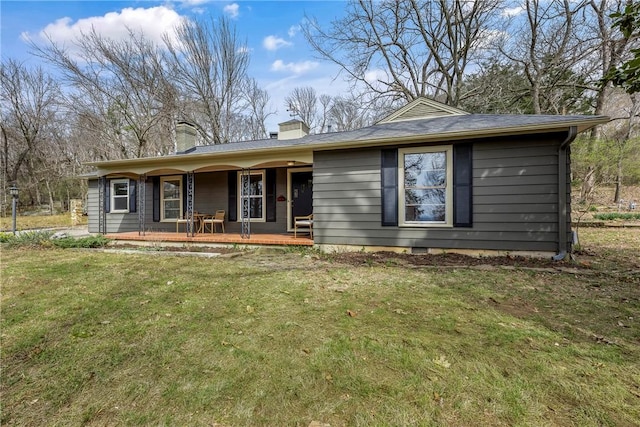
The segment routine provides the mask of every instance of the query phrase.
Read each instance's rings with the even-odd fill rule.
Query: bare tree
[[[486,40],[493,34],[492,26],[499,13],[500,0],[467,1],[463,0],[442,0],[430,1],[408,0],[351,0],[346,16],[333,22],[329,30],[323,29],[316,20],[309,18],[303,32],[307,40],[320,57],[335,62],[355,86],[364,86],[369,93],[410,101],[420,96],[429,96],[440,99],[450,105],[456,106],[460,102],[462,78],[469,67],[485,55]]]
[[[584,42],[586,36],[584,32],[583,19],[576,19],[584,12],[585,6],[584,2],[578,3],[568,0],[553,0],[549,1],[533,0],[524,0],[524,17],[519,16],[508,29],[510,35],[501,39],[501,43],[498,47],[500,54],[523,71],[532,105],[533,113],[538,114],[545,112],[563,113],[565,109],[563,105],[554,102],[554,98],[564,100],[562,91],[580,84],[580,80],[573,71],[579,63],[587,58],[592,49],[592,45]]]
[[[327,94],[323,94],[318,97],[318,101],[320,105],[320,110],[318,114],[318,132],[323,133],[329,131],[329,127],[331,126],[330,119],[330,111],[333,104],[333,97]]]
[[[271,115],[275,114],[275,111],[269,110],[269,96],[267,91],[260,88],[254,79],[250,79],[245,90],[245,97],[247,101],[247,107],[248,113],[245,121],[247,125],[244,134],[238,139],[261,139],[267,137],[267,131],[265,125],[267,118]]]
[[[296,117],[305,123],[314,132],[318,131],[316,127],[318,120],[318,109],[317,111],[318,98],[315,89],[312,87],[309,86],[305,87],[297,87],[293,89],[289,95],[285,97],[285,105],[292,116]]]
[[[608,114],[612,106],[608,101],[616,96],[610,81],[605,78],[618,68],[628,57],[633,48],[638,48],[638,36],[626,36],[618,28],[613,25],[612,14],[619,13],[632,4],[632,0],[592,0],[587,3],[591,18],[586,21],[590,32],[593,36],[594,48],[587,62],[591,67],[587,72],[591,78],[590,88],[595,95],[594,114],[599,115]],[[589,199],[595,187],[599,172],[598,163],[594,162],[587,168],[583,177],[580,198],[583,202]],[[603,138],[603,126],[597,126],[592,131],[588,143],[587,151],[592,152],[596,151],[596,140]]]
[[[31,70],[14,60],[8,60],[0,65],[0,126],[2,138],[2,151],[1,155],[4,183],[18,181],[21,168],[27,164],[35,154],[38,147],[46,142],[48,129],[56,122],[56,113],[59,107],[60,89],[58,84],[40,68]]]
[[[352,98],[336,97],[333,101],[332,105],[329,111],[329,115],[333,130],[338,131],[346,131],[358,129],[370,124],[368,115],[359,102]]]
[[[244,44],[240,42],[235,29],[227,18],[221,18],[217,21],[212,18],[208,21],[186,21],[176,29],[177,41],[165,36],[165,43],[168,50],[167,58],[172,68],[172,77],[177,83],[183,96],[186,107],[183,111],[184,118],[195,124],[207,144],[216,144],[230,142],[232,135],[233,121],[239,117],[246,107],[246,99],[243,92],[247,86],[247,70],[249,62],[249,53]]]
[[[92,119],[84,123],[92,124],[94,131],[99,134],[101,143],[115,147],[111,155],[125,158],[145,156],[157,152],[159,147],[153,146],[154,139],[150,138],[153,129],[160,121],[168,119],[167,112],[162,103],[166,99],[165,92],[172,89],[166,77],[161,55],[157,47],[143,35],[130,30],[128,38],[122,41],[113,40],[103,36],[93,30],[75,39],[71,50],[57,44],[51,40],[45,47],[32,43],[35,54],[55,65],[62,74],[63,79],[72,89],[68,96],[68,105],[78,113]]]

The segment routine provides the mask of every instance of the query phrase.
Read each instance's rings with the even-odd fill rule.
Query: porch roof
[[[314,151],[332,150],[397,144],[424,143],[511,135],[565,131],[574,125],[581,132],[599,124],[608,122],[609,118],[605,116],[590,116],[576,115],[568,116],[546,115],[510,115],[467,114],[436,117],[394,122],[382,122],[358,130],[308,135],[302,138],[281,140],[275,139],[266,139],[205,146],[197,146],[184,153],[164,156],[87,163],[98,168],[98,175],[120,172],[129,172],[139,174],[154,171],[201,171],[278,165],[293,161],[303,164],[311,164]]]

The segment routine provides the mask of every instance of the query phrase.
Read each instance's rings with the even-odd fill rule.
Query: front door
[[[303,171],[297,172],[292,170],[290,173],[291,181],[289,199],[291,202],[291,213],[289,216],[289,226],[292,230],[295,216],[303,216],[310,215],[313,211],[313,178],[312,171]]]

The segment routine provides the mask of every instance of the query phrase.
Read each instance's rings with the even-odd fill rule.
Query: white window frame
[[[443,146],[435,146],[398,149],[398,204],[399,226],[410,227],[453,227],[453,150],[452,145],[447,145]],[[406,221],[405,188],[405,155],[412,154],[434,153],[436,152],[445,152],[447,169],[446,171],[445,194],[445,221]]]
[[[110,213],[129,213],[129,204],[130,204],[129,200],[130,196],[129,183],[129,179],[125,178],[120,179],[110,179]],[[115,188],[115,184],[123,184],[123,182],[126,186],[127,192],[127,196],[120,195],[116,195]],[[117,198],[126,198],[126,209],[115,209],[115,199]]]
[[[260,175],[262,180],[262,196],[248,196],[251,198],[256,198],[261,197],[262,209],[262,216],[259,218],[249,218],[251,222],[266,222],[266,175],[265,170],[251,170],[249,175]],[[238,209],[237,222],[242,222],[242,201],[243,197],[242,190],[242,173],[238,173],[237,190]]]
[[[161,222],[175,222],[179,219],[183,219],[184,213],[182,208],[183,204],[184,193],[183,188],[183,175],[173,175],[171,176],[166,176],[160,177],[160,200]],[[179,188],[180,196],[179,198],[180,214],[178,218],[165,218],[165,210],[164,183],[167,181],[174,181],[179,180]],[[166,199],[169,200],[176,200],[174,199]]]

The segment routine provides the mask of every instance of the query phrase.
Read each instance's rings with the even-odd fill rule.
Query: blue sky
[[[93,27],[106,36],[117,38],[125,34],[125,25],[142,30],[150,37],[159,40],[162,34],[184,18],[225,15],[233,20],[240,38],[246,41],[251,53],[251,64],[249,72],[271,96],[271,107],[278,113],[268,121],[268,130],[276,130],[277,123],[290,119],[283,101],[293,88],[300,86],[313,86],[319,94],[337,95],[346,92],[347,86],[341,79],[333,80],[338,71],[335,65],[317,59],[298,29],[305,15],[316,17],[324,26],[344,14],[346,3],[341,1],[220,1],[214,0],[147,1],[50,1],[0,0],[0,53],[3,60],[11,58],[35,65],[39,61],[29,55],[25,37],[41,41],[44,31],[57,42],[64,43]]]

